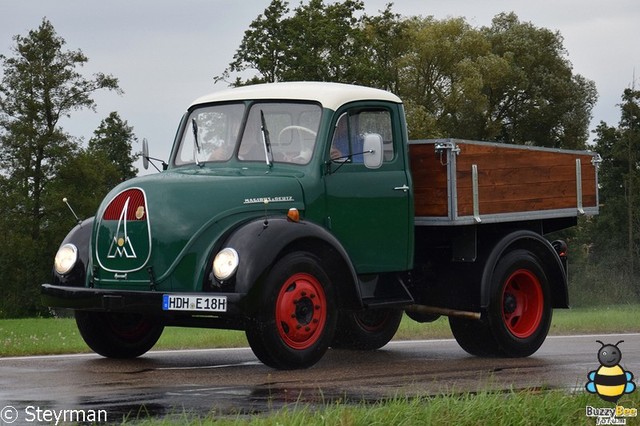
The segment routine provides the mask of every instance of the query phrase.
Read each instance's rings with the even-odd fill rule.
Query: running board
[[[414,299],[398,275],[394,273],[388,274],[380,274],[359,276],[359,287],[361,298],[362,306],[366,308],[373,308],[394,307],[401,308],[415,303]]]

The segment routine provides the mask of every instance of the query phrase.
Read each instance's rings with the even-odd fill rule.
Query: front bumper
[[[42,283],[41,290],[42,303],[46,306],[57,308],[67,308],[77,310],[111,312],[133,313],[163,317],[172,317],[178,315],[190,315],[220,317],[240,317],[244,315],[243,302],[246,295],[239,293],[178,293],[183,296],[202,296],[206,295],[227,296],[227,311],[208,314],[198,311],[167,311],[162,308],[164,292],[152,291],[135,291],[63,286]]]

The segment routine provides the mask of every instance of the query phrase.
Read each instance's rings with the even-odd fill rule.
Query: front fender
[[[75,265],[71,271],[64,275],[60,275],[53,268],[52,275],[52,285],[82,287],[86,284],[86,271],[89,260],[90,248],[90,243],[94,222],[94,217],[90,217],[77,225],[70,231],[62,242],[61,246],[68,243],[76,245],[78,253],[78,259]]]
[[[353,285],[351,286],[357,293],[357,276],[354,268],[346,251],[338,240],[324,228],[311,222],[295,222],[280,217],[276,218],[258,219],[247,223],[232,232],[221,247],[233,247],[238,253],[240,260],[235,279],[235,291],[248,294],[251,290],[269,270],[281,255],[290,248],[295,247],[314,250],[317,255],[333,268],[337,260],[343,264],[346,273]],[[330,250],[322,250],[323,247]],[[327,271],[330,275],[333,271]]]

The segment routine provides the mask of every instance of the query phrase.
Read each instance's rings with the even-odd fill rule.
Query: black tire
[[[275,264],[260,289],[260,306],[246,329],[246,337],[255,355],[267,366],[284,370],[310,367],[320,360],[327,350],[333,338],[337,319],[333,286],[320,261],[315,255],[305,252],[295,252],[286,255]]]
[[[481,356],[525,357],[535,353],[545,340],[551,323],[552,311],[548,279],[539,261],[532,253],[525,250],[514,250],[502,257],[496,266],[491,280],[490,299],[485,319],[479,321],[450,317],[449,322],[454,336],[462,348],[470,354]]]
[[[338,349],[365,350],[375,350],[380,348],[387,344],[394,336],[399,326],[402,319],[403,311],[399,309],[370,309],[362,311],[341,311],[338,316],[338,321],[332,347]]]
[[[449,322],[452,333],[457,342],[463,350],[472,355],[482,357],[490,357],[501,356],[498,350],[498,346],[485,319],[481,321],[455,317],[449,317]]]
[[[164,326],[159,324],[152,319],[138,314],[80,311],[75,311],[75,318],[80,333],[87,345],[95,352],[105,357],[125,359],[138,357],[151,349],[161,336]]]

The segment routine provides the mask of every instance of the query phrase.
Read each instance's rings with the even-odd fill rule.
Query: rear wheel
[[[163,332],[163,325],[159,324],[152,318],[137,314],[104,312],[75,311],[75,318],[80,333],[87,345],[95,352],[103,356],[111,358],[135,358],[149,351],[155,344]]]
[[[336,313],[333,290],[330,279],[323,269],[320,260],[312,254],[304,252],[295,252],[287,255],[276,263],[262,287],[260,300],[261,306],[246,331],[248,341],[255,355],[266,365],[280,369],[292,369],[309,367],[319,361],[328,348],[334,333],[336,321]]]
[[[450,324],[454,336],[462,348],[473,355],[488,356],[524,357],[533,354],[543,343],[548,332],[552,316],[552,307],[550,302],[549,285],[546,275],[537,258],[526,250],[515,250],[506,254],[498,263],[493,274],[490,291],[491,293],[486,318],[479,321],[450,317]]]
[[[335,335],[332,347],[341,349],[372,350],[379,349],[388,343],[394,336],[398,328],[402,318],[403,311],[399,309],[371,309],[362,311],[342,311],[340,312]]]

